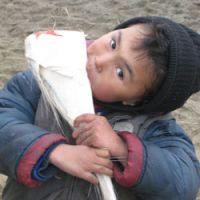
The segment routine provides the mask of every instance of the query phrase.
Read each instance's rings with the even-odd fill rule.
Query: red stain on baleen
[[[53,30],[48,30],[50,31],[44,31],[36,32],[35,35],[37,39],[40,35],[42,35],[43,34],[55,36],[63,36],[57,33]]]

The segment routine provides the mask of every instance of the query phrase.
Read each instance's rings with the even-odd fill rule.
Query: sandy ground
[[[50,28],[80,30],[84,31],[88,36],[88,38],[93,39],[112,29],[116,24],[133,16],[148,15],[156,15],[169,17],[179,22],[183,23],[200,32],[200,26],[199,22],[200,12],[200,0],[150,0],[72,0],[44,0],[40,1],[36,0],[0,0],[0,25],[1,29],[0,34],[0,87],[15,73],[27,67],[24,57],[24,38],[30,33],[40,30],[45,30]],[[198,157],[200,158],[200,104],[198,103],[200,100],[200,94],[196,94],[188,100],[185,106],[174,113],[180,123],[191,137],[195,145]],[[0,179],[0,190],[2,190],[6,178],[3,175]],[[196,199],[200,200],[200,197]]]

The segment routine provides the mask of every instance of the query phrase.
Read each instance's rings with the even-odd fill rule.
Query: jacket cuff
[[[139,179],[141,176],[143,165],[143,159],[144,155],[143,150],[143,146],[139,138],[134,134],[127,132],[120,132],[119,135],[123,140],[127,143],[128,153],[127,163],[124,169],[125,170],[121,170],[117,164],[114,165],[114,177],[116,181],[117,182],[121,185],[125,187],[130,187],[135,185],[139,180]]]
[[[61,141],[57,141],[59,142],[55,143],[49,147],[39,159],[35,165],[33,166],[32,171],[32,179],[42,182],[46,181],[52,177],[57,173],[57,167],[50,163],[49,162],[49,155],[53,150],[55,148],[60,144],[64,144],[67,142]]]
[[[54,144],[62,141],[67,144],[67,140],[63,135],[55,133],[50,133],[48,134],[47,134],[42,137],[29,148],[21,158],[19,163],[18,164],[16,171],[17,180],[21,183],[29,187],[36,187],[40,185],[42,183],[32,178],[32,172],[33,168],[37,162],[49,147]]]

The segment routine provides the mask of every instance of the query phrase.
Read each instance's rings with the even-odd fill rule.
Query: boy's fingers
[[[95,151],[97,156],[103,157],[106,158],[110,158],[111,156],[110,152],[108,148],[102,148],[100,149],[96,149],[96,151]]]
[[[74,121],[74,127],[76,127],[76,128],[80,126],[81,123],[88,123],[92,121],[94,119],[95,115],[96,114],[85,114],[78,116]]]
[[[98,180],[96,176],[95,175],[95,174],[88,172],[88,174],[87,172],[83,178],[84,179],[89,182],[96,185],[98,184]]]
[[[93,135],[87,134],[83,134],[85,135],[80,134],[76,141],[76,144],[80,144],[90,146],[90,144],[92,140],[94,137]]]
[[[110,159],[102,158],[98,158],[98,163],[97,161],[96,165],[103,166],[104,167],[112,170],[113,168],[113,164],[111,160]]]
[[[77,138],[77,136],[78,136],[84,132],[85,132],[87,128],[87,124],[85,123],[80,123],[79,127],[77,127],[77,128],[72,134],[73,138]]]
[[[80,133],[80,130],[76,129],[78,130],[75,130],[72,134],[72,136],[74,139],[77,138]]]
[[[112,177],[113,175],[113,170],[108,168],[101,165],[95,165],[95,172],[101,174],[108,175],[106,176]]]

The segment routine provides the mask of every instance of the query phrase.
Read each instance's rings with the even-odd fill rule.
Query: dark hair
[[[168,51],[169,41],[166,34],[165,33],[164,29],[164,25],[159,25],[152,22],[148,23],[145,23],[145,29],[148,29],[147,34],[145,33],[139,46],[137,49],[142,51],[146,56],[152,60],[152,70],[153,78],[152,85],[146,89],[145,93],[142,97],[140,102],[138,102],[139,104],[142,103],[142,104],[151,100],[161,85],[165,78],[167,72],[168,58]]]

